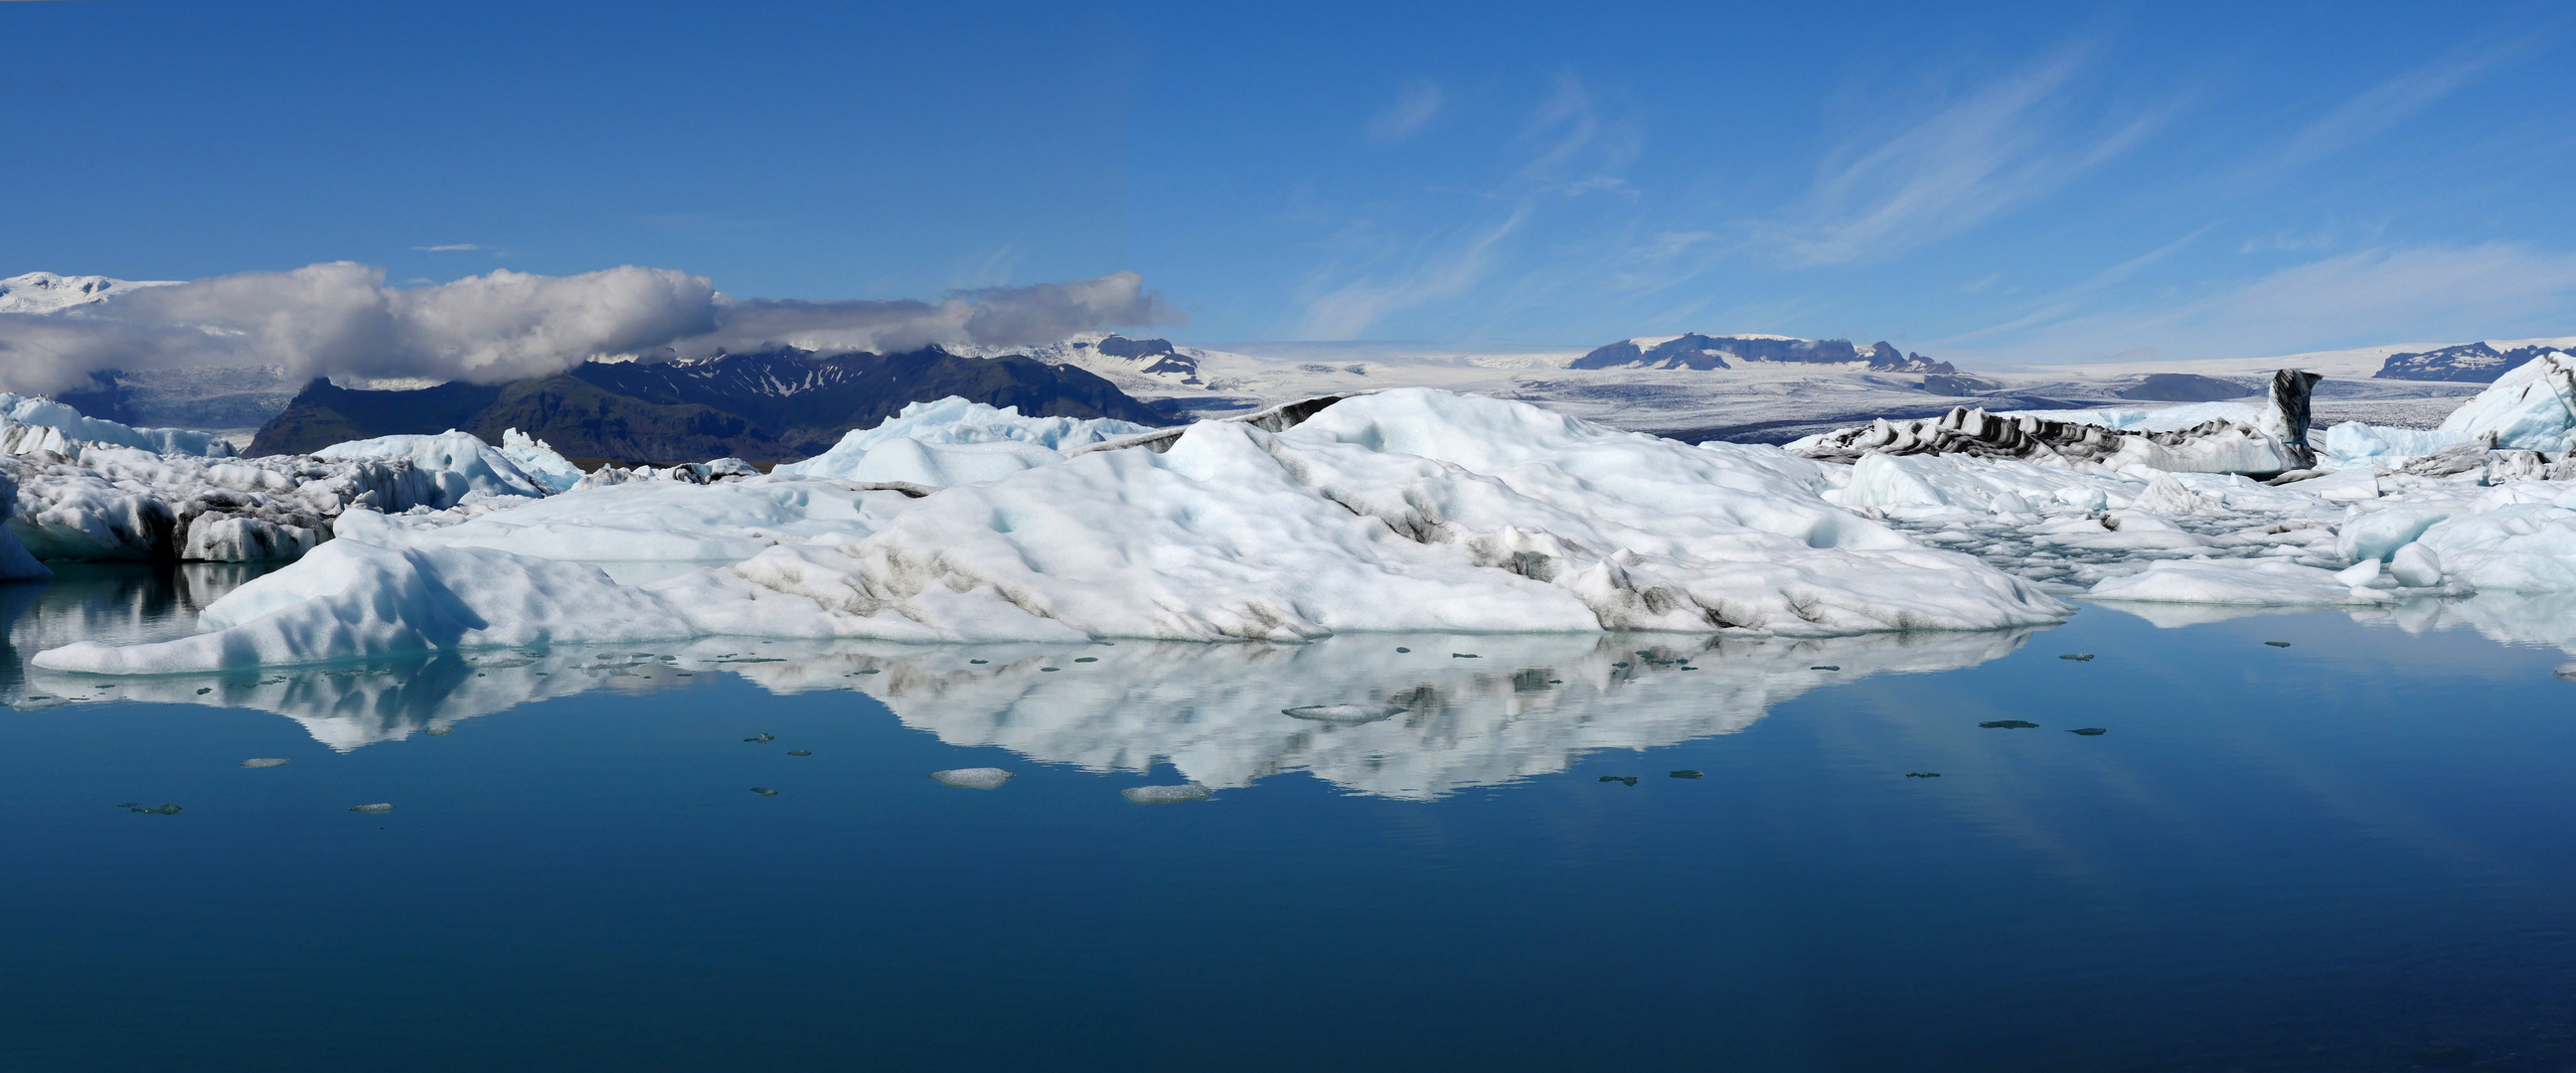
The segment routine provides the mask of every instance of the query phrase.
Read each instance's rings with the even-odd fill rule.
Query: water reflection
[[[1141,771],[1167,761],[1186,779],[1221,789],[1300,769],[1357,792],[1420,800],[1562,770],[1589,750],[1650,748],[1744,729],[1775,704],[1821,686],[1875,674],[1943,671],[1996,659],[2018,648],[2034,630],[1977,633],[1913,633],[1816,641],[1661,635],[1345,635],[1306,645],[1159,643],[943,646],[710,639],[682,645],[449,653],[363,666],[145,678],[105,678],[34,671],[15,696],[21,707],[115,699],[261,709],[297,720],[316,740],[340,750],[404,738],[538,700],[602,689],[641,692],[687,688],[732,673],[778,695],[855,689],[886,703],[904,724],[960,746],[1000,746],[1036,760],[1100,771]],[[1286,711],[1323,704],[1403,709],[1366,722],[1295,718]]]
[[[15,697],[23,683],[25,659],[38,651],[82,640],[129,643],[174,639],[192,633],[202,608],[281,563],[172,563],[168,564],[56,563],[51,581],[0,582],[0,697]]]
[[[2482,591],[2464,598],[2420,598],[2398,603],[2343,608],[2353,621],[2369,625],[2392,626],[2414,635],[2464,627],[2500,643],[2556,647],[2576,655],[2576,593],[2529,594],[2503,591]],[[2140,617],[2160,628],[2171,629],[2266,615],[2305,614],[2321,608],[2173,604],[2096,600],[2097,604]]]

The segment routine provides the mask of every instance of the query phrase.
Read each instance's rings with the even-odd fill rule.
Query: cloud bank
[[[1080,331],[1178,322],[1179,314],[1132,271],[1065,283],[952,291],[936,301],[800,301],[732,298],[716,291],[708,278],[673,270],[628,266],[562,277],[501,270],[427,287],[388,287],[379,267],[339,261],[284,272],[236,274],[132,292],[51,315],[0,314],[0,389],[33,393],[84,387],[95,370],[257,365],[284,366],[293,377],[459,380],[492,383],[558,372],[587,360],[618,357],[685,358],[785,344],[816,350],[903,350],[950,342],[1013,346],[1052,341]]]

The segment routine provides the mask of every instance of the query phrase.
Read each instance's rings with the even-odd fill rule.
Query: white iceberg
[[[569,491],[587,475],[544,441],[535,439],[513,427],[504,431],[500,453],[521,472],[548,494],[558,494]]]
[[[2461,406],[2438,427],[2440,432],[2456,434],[2466,441],[2483,441],[2493,448],[2561,452],[2576,448],[2576,385],[2576,358],[2554,350],[2505,373],[2491,387]]]
[[[416,471],[426,474],[439,492],[435,506],[454,506],[473,494],[495,497],[543,497],[549,491],[526,474],[506,455],[472,434],[452,430],[438,435],[400,435],[336,443],[315,452],[314,457],[327,460],[407,460]]]
[[[707,484],[649,480],[579,488],[562,495],[476,515],[353,515],[342,519],[336,530],[339,538],[395,548],[480,547],[567,561],[609,564],[653,563],[726,564],[740,562],[778,544],[840,544],[870,535],[912,500],[898,491],[862,489],[841,481],[756,476]]]
[[[904,482],[931,487],[996,480],[1015,472],[1061,461],[1066,451],[1154,431],[1149,427],[1112,419],[1040,418],[1021,417],[1015,407],[998,408],[952,396],[938,401],[907,404],[898,415],[873,428],[848,432],[833,448],[808,460],[776,466],[774,473],[870,482]]]
[[[2260,606],[2301,606],[2390,603],[2401,598],[2396,592],[2352,585],[2336,572],[2275,559],[2160,561],[2137,573],[2104,580],[2093,587],[2089,595],[2100,600]]]
[[[959,640],[1067,640],[1094,637],[1303,640],[1345,631],[1530,632],[1618,629],[1747,630],[1809,637],[1904,629],[1983,629],[2057,622],[2072,607],[1962,554],[1932,550],[1820,498],[1832,482],[1824,465],[1749,446],[1700,447],[1606,429],[1511,402],[1404,389],[1342,401],[1283,434],[1223,421],[1195,425],[1166,451],[1105,450],[910,501],[852,499],[845,532],[791,534],[739,563],[637,587],[618,585],[596,569],[462,544],[466,530],[536,548],[564,543],[585,519],[633,496],[796,495],[840,486],[805,478],[729,481],[723,486],[627,485],[577,492],[429,532],[361,522],[352,535],[407,549],[336,543],[215,603],[198,638],[127,648],[75,644],[37,657],[49,669],[147,673],[320,660],[428,648],[721,635]],[[625,516],[646,532],[681,512],[643,504]]]

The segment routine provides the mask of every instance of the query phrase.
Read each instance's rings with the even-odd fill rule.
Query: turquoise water
[[[2092,607],[2050,632],[1707,645],[1701,638],[1340,637],[1316,646],[816,647],[731,641],[678,648],[504,653],[196,680],[105,680],[0,672],[27,710],[0,713],[0,1069],[835,1069],[877,1065],[1145,1069],[1645,1066],[1759,1070],[2567,1070],[2576,1061],[2576,685],[2551,676],[2563,651],[2317,612],[2164,627]],[[16,656],[71,636],[166,636],[234,578],[128,567],[0,593]],[[1407,709],[1368,724],[1292,719],[1280,709],[1333,702]],[[1207,801],[1139,806],[1118,791],[1198,780]],[[990,765],[1016,774],[997,790],[950,788],[929,772]]]

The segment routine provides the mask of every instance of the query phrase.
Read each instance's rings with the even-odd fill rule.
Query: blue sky
[[[1188,318],[1163,333],[1188,342],[1375,338],[1462,345],[1581,344],[1688,329],[1884,339],[1937,356],[1996,362],[2252,356],[2340,346],[2576,334],[2576,18],[2548,5],[1684,5],[953,5],[215,4],[0,2],[0,114],[9,117],[0,274],[38,270],[166,280],[350,259],[436,282],[500,268],[560,275],[629,264],[702,273],[730,295],[784,298],[931,298],[951,289],[1079,279],[1133,269]]]

